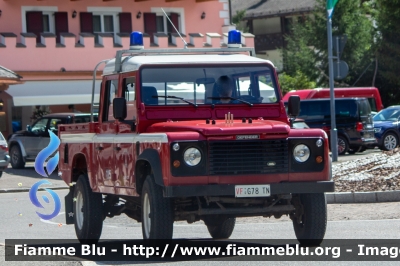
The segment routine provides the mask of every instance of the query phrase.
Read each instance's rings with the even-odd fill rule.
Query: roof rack
[[[256,55],[254,47],[243,47],[241,48],[187,48],[179,49],[175,48],[169,49],[139,49],[121,50],[117,51],[115,59],[115,73],[121,72],[122,64],[122,57],[125,55],[131,56],[140,55],[169,55],[180,54],[178,55],[187,54],[230,54],[248,52],[251,57]]]

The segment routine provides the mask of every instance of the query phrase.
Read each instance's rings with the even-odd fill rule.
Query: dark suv
[[[338,136],[338,154],[341,155],[345,154],[346,152],[353,153],[364,150],[372,144],[376,143],[374,132],[373,122],[370,105],[366,98],[343,98],[339,99],[335,99],[336,125]],[[314,99],[312,100],[302,100],[300,104],[300,113],[298,117],[304,120],[305,123],[311,128],[319,128],[324,129],[329,137],[331,126],[330,99]]]
[[[27,161],[34,161],[39,152],[49,144],[50,138],[48,130],[50,130],[58,136],[58,125],[61,124],[86,123],[90,122],[91,115],[87,113],[55,113],[53,114],[46,115],[36,120],[32,125],[33,126],[28,125],[26,130],[19,131],[11,135],[8,140],[10,155],[11,159],[10,160],[12,168],[16,169],[24,167]],[[94,117],[94,121],[97,121],[97,113]]]

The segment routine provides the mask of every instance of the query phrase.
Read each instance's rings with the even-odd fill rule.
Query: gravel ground
[[[380,191],[385,191],[400,190],[400,166],[399,162],[400,158],[400,149],[398,148],[392,151],[387,151],[358,159],[347,161],[332,165],[332,172],[335,183],[335,192],[357,192]]]

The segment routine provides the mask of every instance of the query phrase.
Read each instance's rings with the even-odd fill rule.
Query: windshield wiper
[[[167,98],[178,99],[183,101],[196,107],[198,107],[198,105],[192,102],[188,101],[183,98],[175,96],[151,96],[154,98]]]
[[[208,97],[208,99],[217,100],[225,99],[236,100],[249,105],[249,106],[253,106],[253,104],[244,100],[236,98],[230,97]]]

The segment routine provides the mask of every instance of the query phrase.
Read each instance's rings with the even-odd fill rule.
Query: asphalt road
[[[49,221],[40,220],[35,212],[48,213],[52,211],[52,203],[43,210],[38,210],[30,201],[28,193],[1,193],[0,198],[0,243],[4,243],[5,239],[76,239],[74,225],[64,225],[64,209],[62,208],[60,215]],[[365,220],[328,221],[325,239],[400,239],[400,219],[376,220]],[[242,239],[269,239],[272,245],[275,239],[289,239],[292,244],[295,237],[291,222],[265,218],[265,222],[252,222],[248,219],[240,218],[230,239],[236,241]],[[107,218],[104,222],[104,226],[101,240],[114,239],[115,243],[127,240],[142,239],[141,224],[123,215],[112,218]],[[205,239],[210,239],[207,229],[201,221],[190,225],[185,222],[176,222],[174,226],[174,239],[190,239],[194,240]],[[104,263],[87,262],[57,262],[49,265],[77,265],[92,266],[98,264],[103,265]],[[131,262],[115,262],[110,255],[110,262],[106,262],[107,266],[121,264],[127,265],[136,264]],[[193,261],[187,262],[176,262],[167,264],[191,265],[200,263]],[[28,265],[28,263],[14,262],[6,262],[1,265]],[[4,261],[4,246],[0,246],[0,261]],[[67,190],[58,190],[57,192],[61,199],[66,195]],[[371,204],[359,204],[360,209],[371,208]],[[244,262],[224,262],[224,264],[245,265]],[[48,265],[36,262],[29,262],[29,265]],[[202,265],[213,265],[217,263],[205,261]],[[290,265],[283,262],[273,262],[277,265]],[[39,197],[46,194],[46,192],[39,192]],[[258,265],[253,261],[251,265]],[[294,263],[299,266],[303,263]],[[158,263],[164,266],[165,263]],[[336,266],[338,262],[334,262]]]

